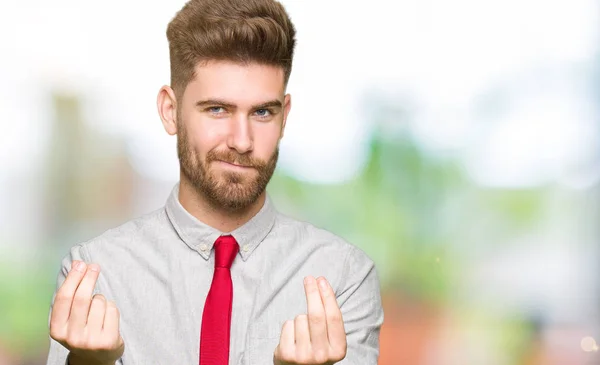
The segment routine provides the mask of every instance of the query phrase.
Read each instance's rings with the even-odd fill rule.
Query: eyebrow
[[[231,103],[224,100],[216,99],[209,99],[205,100],[201,100],[195,103],[197,107],[216,106],[220,106],[228,108],[235,109],[236,105]],[[275,99],[270,101],[251,106],[253,110],[266,108],[270,107],[274,107],[281,108],[283,103],[279,100]]]

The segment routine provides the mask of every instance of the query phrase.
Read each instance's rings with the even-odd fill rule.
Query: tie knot
[[[218,267],[230,269],[233,262],[238,251],[238,244],[234,237],[230,235],[225,236],[221,236],[216,240],[214,245],[215,249],[215,268],[219,268]]]

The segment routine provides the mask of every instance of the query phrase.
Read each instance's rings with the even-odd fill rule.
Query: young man
[[[296,31],[283,7],[274,0],[190,0],[169,24],[167,35],[170,47],[171,85],[160,88],[157,105],[166,133],[177,136],[181,178],[163,208],[74,246],[63,260],[49,319],[51,342],[48,364],[94,365],[115,364],[188,364],[213,365],[313,364],[376,365],[379,351],[379,332],[383,317],[378,278],[372,261],[360,250],[331,233],[278,213],[265,189],[276,167],[278,148],[291,106],[291,95],[284,93],[291,70]]]

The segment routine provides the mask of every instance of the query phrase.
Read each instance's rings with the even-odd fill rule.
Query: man
[[[378,278],[372,261],[360,250],[331,233],[278,213],[265,190],[276,166],[279,145],[291,106],[291,95],[284,93],[291,71],[296,32],[284,8],[274,0],[190,0],[177,14],[168,27],[171,68],[171,86],[161,87],[156,104],[166,133],[177,136],[181,178],[163,208],[106,232],[96,238],[74,246],[63,260],[49,320],[51,341],[48,364],[196,364],[204,365],[321,364],[367,365],[378,363],[379,332],[383,319]]]

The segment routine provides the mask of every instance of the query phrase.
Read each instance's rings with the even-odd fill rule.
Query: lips
[[[241,165],[239,164],[228,162],[229,161],[217,160],[220,162],[224,163],[238,167],[247,168],[251,168],[252,166]]]

